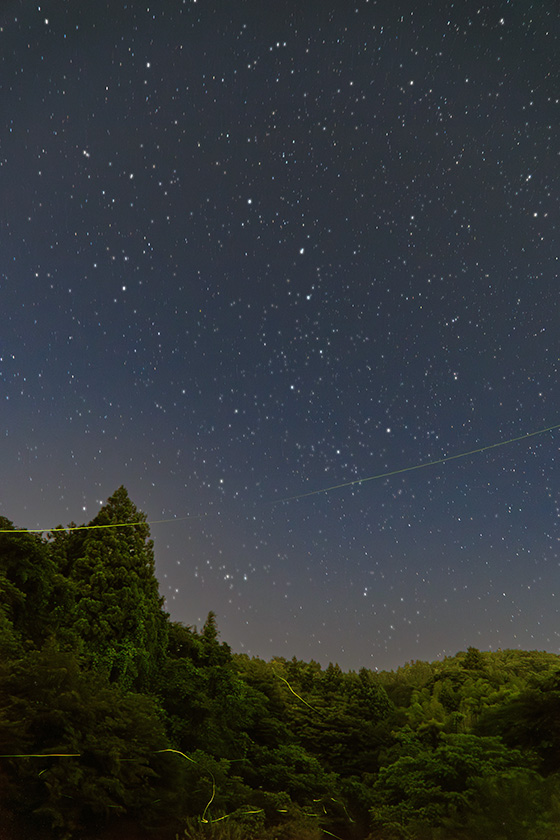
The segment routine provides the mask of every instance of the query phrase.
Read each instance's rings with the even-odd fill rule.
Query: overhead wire
[[[456,454],[401,468],[332,485],[325,487],[272,500],[267,503],[271,506],[326,493],[341,489],[391,477],[465,458],[557,430],[560,426],[559,423],[501,441]],[[210,515],[206,512],[179,517],[156,520],[143,520],[104,524],[96,524],[49,528],[0,528],[0,533],[51,533],[115,528],[138,525],[153,525],[184,521],[194,518],[199,518]]]
[[[418,464],[362,478],[355,479],[326,487],[286,497],[274,501],[270,504],[277,504],[320,494],[393,476],[460,459],[510,444],[560,428],[560,423],[539,430],[527,433],[517,437],[491,444],[471,450]]]

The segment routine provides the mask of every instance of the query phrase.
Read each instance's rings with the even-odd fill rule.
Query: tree
[[[484,734],[500,735],[509,746],[533,751],[541,758],[541,771],[545,774],[560,772],[560,670],[543,679],[534,687],[525,690],[508,702],[487,711],[480,721],[478,731]]]
[[[272,750],[264,747],[254,750],[252,756],[251,769],[246,772],[256,783],[255,772],[264,780],[267,791],[287,792],[294,801],[304,805],[310,805],[324,796],[332,796],[336,791],[336,774],[327,773],[316,758],[308,754],[303,747],[293,744],[287,744]]]
[[[62,552],[68,575],[75,587],[76,606],[73,618],[75,628],[83,641],[85,653],[96,667],[108,674],[109,679],[129,688],[146,689],[152,684],[164,655],[166,644],[167,618],[162,609],[163,599],[159,596],[152,543],[146,518],[131,501],[125,488],[121,486],[111,497],[90,524],[92,528],[80,534],[76,541],[71,540],[66,553]]]
[[[468,649],[462,664],[464,669],[469,670],[484,670],[485,666],[485,660],[483,654],[476,648],[471,645]]]
[[[54,594],[56,584],[54,567],[50,559],[46,542],[36,534],[16,531],[12,523],[4,517],[0,518],[0,609],[16,636],[21,640],[39,644],[45,639],[53,625],[52,610],[55,606],[57,600]]]
[[[0,664],[0,752],[14,757],[2,759],[8,782],[2,792],[11,807],[33,816],[44,828],[53,827],[67,838],[78,828],[128,813],[140,819],[155,815],[151,802],[168,796],[169,780],[165,778],[167,762],[159,751],[168,747],[164,731],[152,698],[124,691],[117,685],[111,685],[103,675],[93,671],[83,672],[75,654],[58,650],[54,640],[50,640],[39,650],[32,650],[24,658]]]
[[[488,840],[557,840],[560,836],[560,783],[557,777],[544,778],[534,771],[526,768],[514,768],[490,778],[486,777],[475,784],[472,805],[461,817],[460,821],[452,820],[447,823],[447,827],[458,840],[471,840],[476,837]]]
[[[519,769],[526,771],[530,760],[517,750],[508,750],[498,738],[460,735],[442,735],[436,750],[427,749],[413,734],[402,740],[403,754],[394,762],[382,768],[373,786],[374,802],[372,817],[375,828],[391,828],[397,837],[410,838],[429,835],[426,830],[440,826],[461,825],[487,781]]]
[[[204,624],[200,636],[201,645],[200,648],[200,660],[203,664],[214,665],[225,665],[231,663],[231,648],[225,643],[220,643],[216,614],[212,611],[210,611]]]

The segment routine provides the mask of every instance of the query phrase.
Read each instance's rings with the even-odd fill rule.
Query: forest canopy
[[[354,671],[281,657],[268,661],[236,654],[220,638],[216,617],[211,611],[202,629],[174,622],[165,611],[155,574],[154,548],[146,518],[120,486],[89,525],[120,527],[56,530],[44,537],[20,530],[0,516],[0,819],[6,839],[25,838],[234,838],[248,840],[312,840],[332,836],[348,840],[518,840],[560,839],[560,656],[542,651],[503,650],[487,653],[471,647],[439,662],[412,661],[392,672]]]

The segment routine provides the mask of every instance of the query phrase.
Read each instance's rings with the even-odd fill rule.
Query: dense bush
[[[338,666],[278,658],[269,662],[234,654],[220,639],[212,612],[201,631],[168,620],[159,595],[148,525],[121,486],[95,518],[92,530],[56,532],[46,539],[15,531],[7,519],[0,522],[0,817],[6,835],[51,838],[151,836],[197,840],[318,840],[322,835],[352,840],[446,840],[551,840],[560,838],[560,657],[549,653],[517,651],[480,652],[475,647],[439,662],[411,662],[394,672],[343,672]]]

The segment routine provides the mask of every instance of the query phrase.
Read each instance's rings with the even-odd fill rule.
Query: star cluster
[[[489,446],[558,423],[558,160],[557,11],[554,3],[337,0],[311,3],[202,0],[77,4],[54,0],[39,4],[7,3],[0,17],[0,86],[3,101],[0,152],[0,382],[3,477],[1,511],[19,526],[35,528],[88,520],[120,483],[151,521],[179,519],[152,525],[160,584],[171,618],[199,626],[211,608],[234,651],[340,662],[345,667],[395,667],[408,659],[440,657],[473,646],[543,648],[559,653],[558,594],[559,549],[558,432],[549,432],[471,456],[361,484],[352,482]],[[349,486],[309,496],[303,494],[341,484]]]

